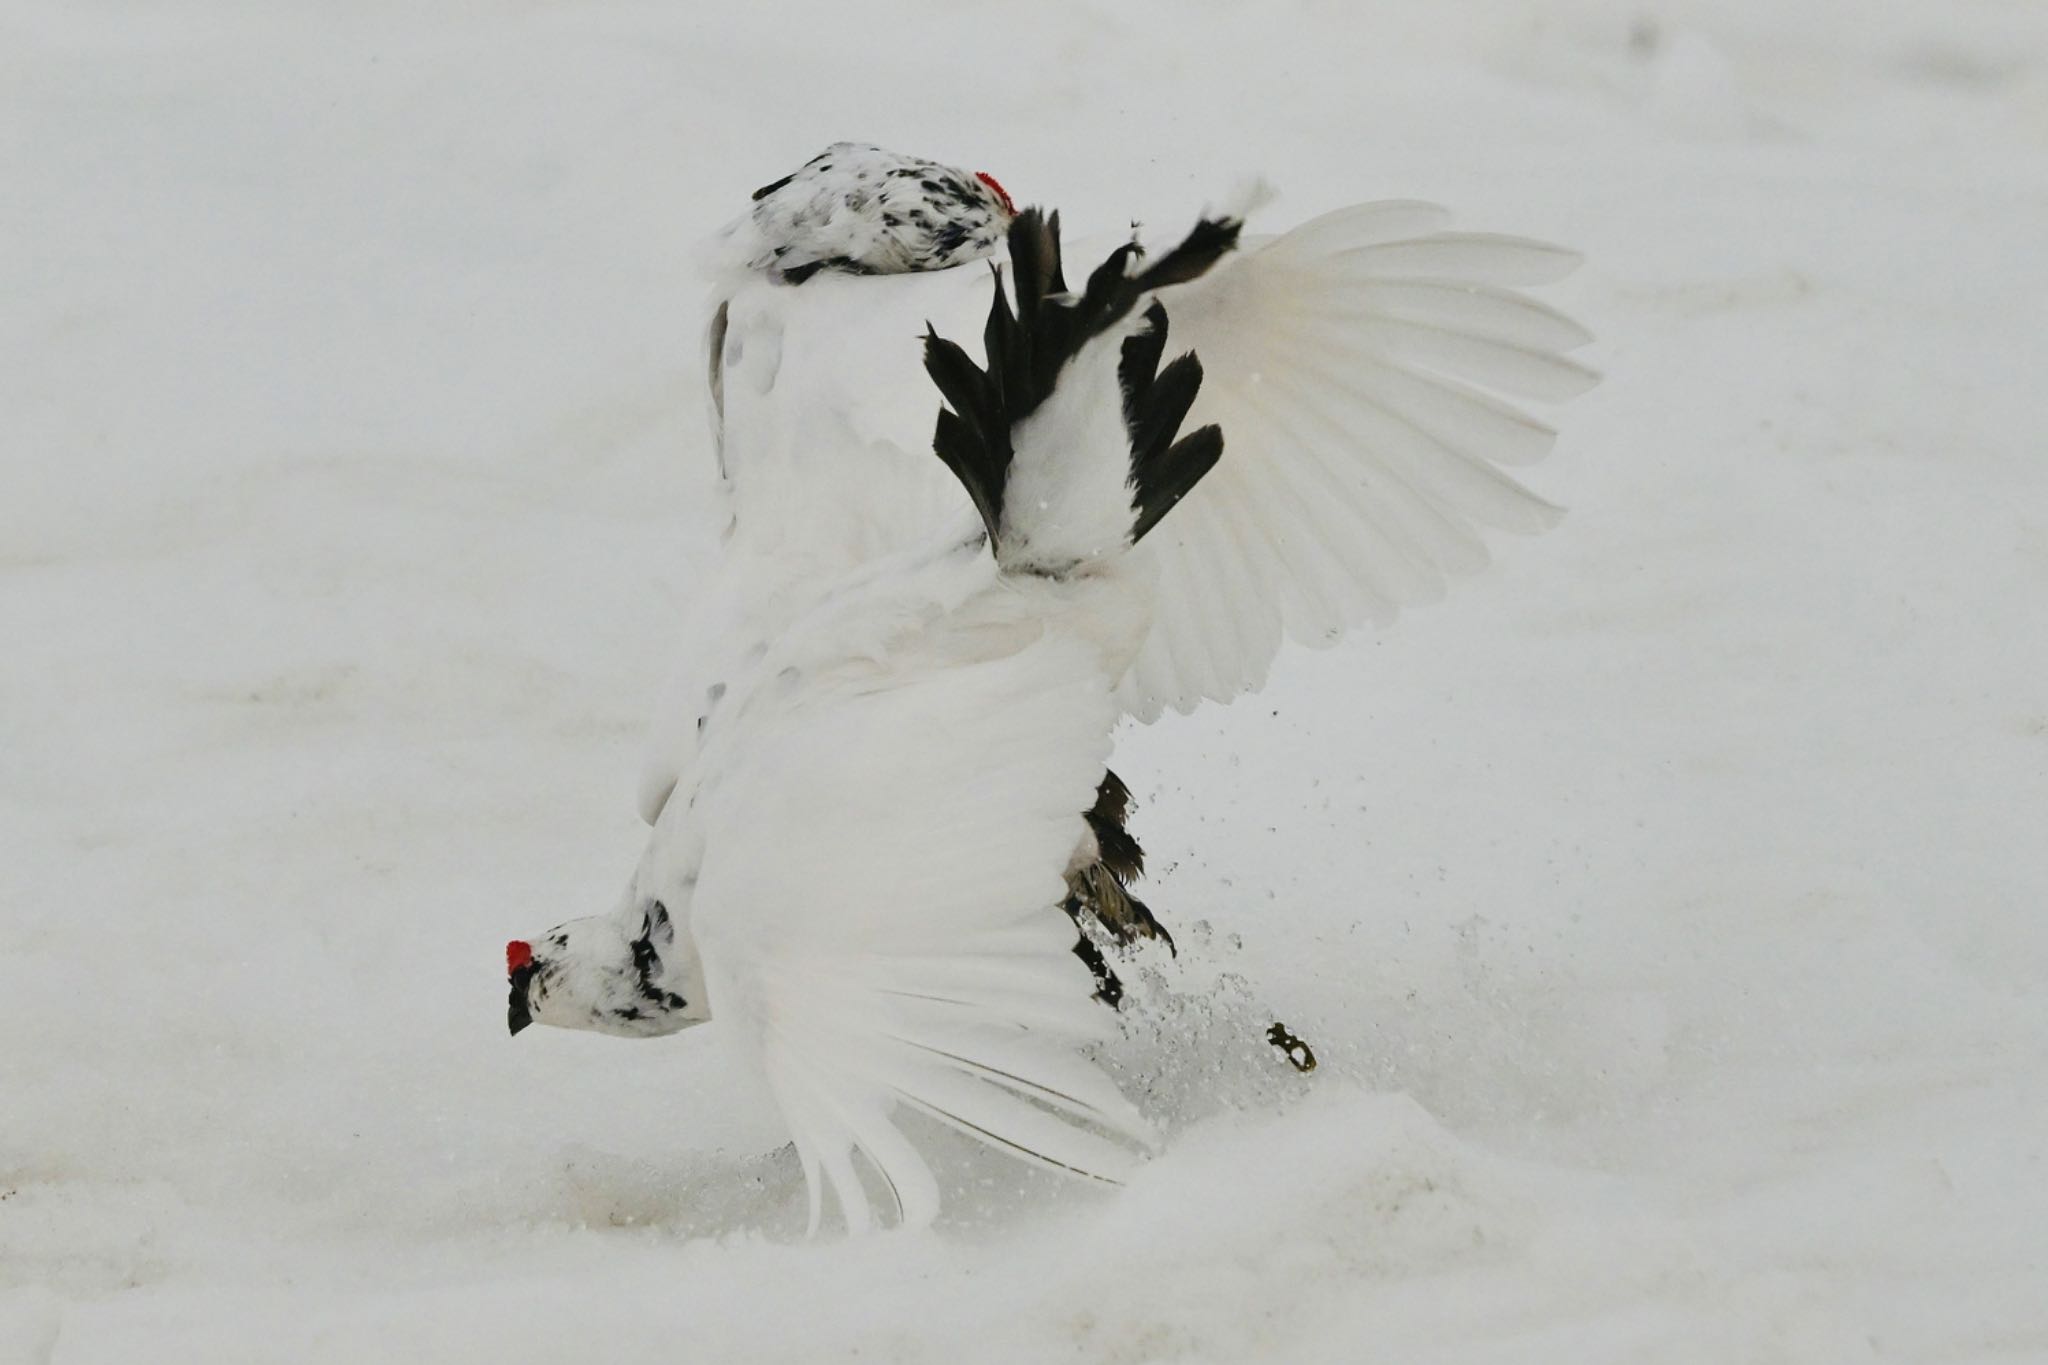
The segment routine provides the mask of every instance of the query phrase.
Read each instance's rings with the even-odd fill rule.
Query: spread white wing
[[[1136,553],[1155,557],[1162,594],[1140,653],[1117,691],[1125,711],[1145,720],[1259,687],[1284,636],[1314,646],[1443,594],[1446,577],[1486,562],[1480,530],[1540,531],[1560,514],[1503,471],[1544,455],[1556,433],[1514,402],[1569,399],[1597,378],[1567,355],[1590,338],[1577,324],[1519,290],[1561,279],[1578,264],[1576,254],[1530,240],[1450,230],[1444,209],[1392,200],[1341,209],[1277,237],[1255,242],[1202,279],[1161,292],[1169,318],[1168,354],[1197,350],[1207,379],[1186,425],[1220,424],[1227,444],[1222,464]],[[929,452],[934,403],[919,366],[916,341],[928,319],[947,334],[968,335],[987,309],[989,275],[980,265],[926,275],[817,278],[798,289],[757,283],[743,302],[755,342],[726,381],[727,446],[736,515],[732,550],[766,554],[787,572],[823,558],[837,566],[911,544],[962,505],[960,492]]]
[[[1149,1132],[1141,1116],[1077,1047],[1112,1025],[1112,1014],[1091,999],[1092,978],[1071,952],[1076,934],[1059,907],[1065,868],[1102,771],[1115,710],[1099,666],[1074,641],[1048,638],[995,662],[895,673],[873,664],[843,666],[824,676],[786,677],[730,721],[731,759],[721,757],[724,735],[707,738],[696,808],[707,850],[691,913],[716,1020],[752,1039],[808,1176],[814,1230],[827,1184],[852,1230],[871,1225],[870,1191],[885,1191],[907,1225],[929,1222],[940,1202],[931,1170],[898,1120],[910,1110],[1028,1161],[1109,1181],[1126,1171]]]
[[[1499,397],[1558,401],[1584,390],[1597,376],[1565,355],[1591,338],[1576,323],[1515,289],[1560,279],[1578,263],[1574,254],[1523,239],[1448,231],[1445,210],[1405,201],[1344,208],[1243,251],[1209,275],[1160,295],[1169,316],[1168,354],[1196,350],[1207,377],[1187,424],[1219,423],[1227,443],[1221,464],[1135,553],[1155,555],[1160,596],[1150,631],[1118,694],[1127,712],[1144,719],[1259,688],[1284,636],[1320,645],[1362,621],[1387,622],[1400,607],[1440,597],[1447,574],[1476,568],[1487,560],[1480,527],[1529,532],[1549,526],[1560,513],[1501,471],[1545,454],[1554,430]]]

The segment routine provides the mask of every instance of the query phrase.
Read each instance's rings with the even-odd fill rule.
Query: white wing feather
[[[1111,1025],[1112,1015],[1091,999],[1091,976],[1073,954],[1074,930],[1060,909],[1066,867],[1107,756],[1115,708],[1092,652],[1055,636],[1001,660],[906,674],[870,664],[845,667],[760,698],[732,722],[737,761],[725,767],[709,745],[697,808],[707,852],[691,911],[715,1018],[753,1038],[809,1180],[815,1229],[828,1185],[850,1229],[869,1227],[873,1215],[857,1152],[909,1225],[927,1223],[938,1210],[938,1188],[925,1161],[897,1125],[901,1109],[914,1110],[1028,1161],[1114,1181],[1151,1134],[1140,1114],[1076,1048]]]
[[[1447,574],[1472,570],[1487,560],[1479,527],[1534,532],[1560,514],[1500,470],[1541,457],[1555,439],[1553,430],[1488,391],[1541,400],[1566,399],[1594,383],[1596,375],[1564,355],[1590,339],[1576,323],[1511,288],[1550,282],[1570,272],[1578,257],[1554,247],[1510,237],[1449,231],[1443,209],[1388,201],[1339,210],[1249,249],[1204,278],[1166,292],[1170,351],[1196,350],[1207,375],[1187,425],[1220,424],[1227,444],[1222,463],[1136,552],[1155,557],[1158,594],[1152,626],[1118,692],[1125,710],[1145,720],[1260,687],[1284,634],[1307,645],[1327,643],[1347,628],[1441,596]]]
[[[1150,559],[1161,600],[1117,696],[1126,711],[1144,720],[1259,687],[1284,637],[1321,646],[1362,622],[1389,623],[1401,608],[1441,597],[1448,577],[1486,563],[1482,528],[1534,533],[1561,515],[1503,471],[1546,454],[1556,432],[1503,397],[1555,402],[1586,389],[1596,376],[1566,355],[1590,339],[1572,320],[1517,291],[1569,275],[1576,254],[1527,239],[1449,230],[1449,213],[1433,205],[1392,200],[1342,209],[1247,248],[1202,279],[1164,291],[1170,351],[1197,350],[1207,378],[1185,426],[1222,425],[1227,449],[1220,465],[1134,553]],[[774,318],[775,381],[758,392],[728,383],[728,437],[738,516],[731,548],[772,555],[784,569],[807,562],[839,566],[916,542],[965,501],[928,449],[936,404],[922,378],[916,342],[927,319],[960,336],[979,326],[991,287],[987,270],[974,266],[926,276],[818,278],[799,289],[750,285]]]

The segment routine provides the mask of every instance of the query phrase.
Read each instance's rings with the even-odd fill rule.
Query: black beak
[[[509,983],[508,1020],[509,1033],[515,1036],[532,1023],[527,994],[529,983],[534,974],[535,968],[530,964],[511,970]]]

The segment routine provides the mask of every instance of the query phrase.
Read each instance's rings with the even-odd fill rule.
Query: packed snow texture
[[[0,819],[0,1362],[727,1361],[1827,1362],[2048,1360],[2048,386],[2048,11],[2028,0],[1705,0],[1224,4],[805,5],[6,0],[0,11]],[[1572,515],[1390,630],[1285,659],[1264,695],[1119,737],[1180,959],[1146,958],[1114,1066],[1171,1137],[1124,1191],[1085,1189],[942,1143],[951,1215],[931,1232],[805,1242],[796,1162],[710,1028],[651,1043],[504,1028],[503,940],[610,904],[639,850],[633,776],[675,625],[716,542],[689,244],[828,141],[850,136],[967,164],[1091,230],[1184,216],[1252,172],[1280,187],[1269,224],[1375,196],[1446,202],[1463,224],[1573,243],[1590,264],[1553,298],[1596,329],[1604,386],[1559,414],[1566,437],[1532,481]],[[1316,1044],[1323,1067],[1297,1078],[1257,1036],[1277,1016]]]

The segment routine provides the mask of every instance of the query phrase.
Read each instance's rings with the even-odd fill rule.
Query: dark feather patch
[[[793,267],[777,270],[776,275],[782,282],[793,285],[800,285],[820,272],[827,271],[859,275],[875,274],[871,268],[860,262],[844,256],[836,256],[830,258],[812,261]]]
[[[1010,226],[1011,290],[1005,293],[1000,269],[983,337],[986,368],[976,366],[961,347],[927,328],[926,368],[947,405],[935,425],[934,451],[969,491],[1000,558],[1004,494],[1014,456],[1012,430],[1050,397],[1063,369],[1089,341],[1118,324],[1151,291],[1199,277],[1236,244],[1239,226],[1235,220],[1204,220],[1178,245],[1147,270],[1131,268],[1140,251],[1134,242],[1116,249],[1090,276],[1078,297],[1065,284],[1058,217],[1035,208],[1019,213]],[[1220,459],[1223,434],[1213,426],[1174,441],[1201,382],[1201,364],[1191,352],[1160,369],[1167,328],[1167,311],[1156,301],[1148,308],[1149,331],[1125,341],[1119,371],[1131,448],[1132,542],[1143,537]]]
[[[1119,1007],[1124,995],[1124,987],[1098,946],[1083,929],[1079,934],[1073,949],[1074,953],[1088,968],[1095,984],[1095,998],[1114,1009]],[[1065,906],[1067,913],[1075,919],[1078,929],[1081,901],[1070,897]]]
[[[661,969],[659,953],[652,941],[654,931],[651,927],[630,944],[635,974],[635,988],[641,997],[661,1009],[671,1011],[685,1009],[687,1005],[683,998],[658,986],[655,980]]]
[[[1205,218],[1198,222],[1183,241],[1151,265],[1140,277],[1140,284],[1147,292],[1198,279],[1237,246],[1242,226],[1241,220],[1232,218],[1211,219]]]
[[[1069,875],[1068,913],[1079,923],[1081,914],[1086,912],[1117,946],[1128,946],[1140,938],[1156,939],[1175,952],[1174,940],[1144,902],[1130,892],[1130,884],[1142,877],[1144,858],[1142,847],[1126,827],[1131,805],[1129,789],[1113,771],[1105,770],[1094,804],[1085,814],[1097,846],[1097,860]]]
[[[1126,339],[1122,347],[1119,377],[1125,400],[1126,425],[1136,431],[1142,416],[1136,404],[1137,397],[1148,389],[1157,374],[1165,345],[1167,321],[1164,307],[1155,301],[1146,314],[1150,327]]]
[[[983,426],[993,415],[995,404],[987,374],[976,367],[959,345],[939,337],[928,327],[925,367],[951,407],[940,411],[934,435],[934,450],[968,492],[993,540],[1001,521],[1011,450],[1006,428],[992,433]]]
[[[1204,371],[1192,351],[1177,358],[1135,391],[1126,387],[1125,404],[1135,466],[1160,460],[1171,445],[1201,386]],[[1163,348],[1165,320],[1162,316],[1155,325],[1155,333]]]
[[[1113,770],[1105,770],[1094,805],[1086,815],[1100,847],[1100,860],[1122,881],[1127,882],[1141,877],[1143,872],[1143,850],[1126,828],[1131,806],[1129,789]]]
[[[1214,424],[1201,428],[1170,447],[1155,461],[1134,468],[1133,475],[1138,513],[1132,532],[1133,543],[1143,538],[1219,461],[1223,448],[1223,432]]]
[[[729,329],[729,301],[722,300],[716,308],[707,336],[706,352],[709,384],[714,416],[714,449],[721,479],[729,477],[724,455],[724,352]]]

